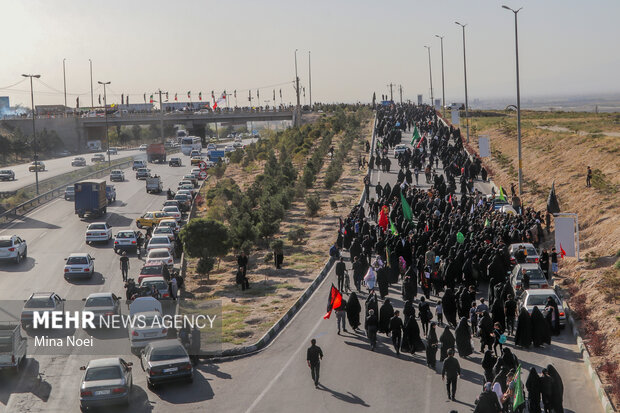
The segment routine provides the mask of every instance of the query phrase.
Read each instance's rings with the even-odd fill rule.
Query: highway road
[[[85,158],[88,166],[95,164],[90,160],[95,153],[106,153],[104,152],[93,152],[84,154],[52,159],[43,161],[46,167],[45,171],[39,172],[39,182],[65,173],[71,172],[81,167],[71,167],[71,160],[76,156],[80,156]],[[1,169],[12,169],[15,173],[15,181],[0,181],[0,192],[9,191],[14,191],[29,185],[35,184],[35,173],[27,171],[31,162],[19,164],[0,168]],[[136,156],[144,153],[144,151],[134,150],[128,150],[126,151],[119,151],[117,155],[111,155],[110,159],[113,160],[125,157]]]
[[[419,412],[471,411],[482,384],[481,354],[476,353],[468,360],[459,359],[463,372],[458,389],[456,403],[446,399],[438,361],[437,372],[427,368],[423,354],[395,356],[389,337],[380,336],[377,351],[371,352],[363,334],[350,331],[340,336],[336,334],[335,318],[323,320],[327,294],[335,277],[333,270],[298,314],[268,348],[253,356],[217,363],[207,362],[199,366],[193,384],[169,384],[154,391],[147,390],[143,373],[138,365],[134,366],[134,389],[130,408],[117,408],[114,412],[278,412],[282,411],[317,412],[390,411],[403,409]],[[14,223],[0,234],[17,233],[29,242],[29,258],[18,267],[0,263],[0,300],[25,299],[32,291],[55,291],[65,298],[79,299],[95,291],[123,292],[117,257],[109,246],[86,246],[83,235],[86,223],[74,216],[71,203],[58,199],[34,211],[22,220]],[[78,388],[81,377],[79,367],[93,357],[77,354],[69,356],[48,356],[35,354],[17,379],[0,378],[0,412],[55,412],[78,411]],[[593,386],[589,380],[572,336],[566,330],[549,348],[515,352],[526,368],[554,363],[563,379],[566,412],[601,412]],[[166,195],[146,195],[143,181],[136,182],[129,173],[129,181],[117,184],[118,204],[108,209],[108,222],[117,228],[134,227],[133,220],[147,210],[158,208]],[[88,251],[96,257],[95,267],[98,274],[93,283],[68,283],[61,277],[63,260],[69,252]],[[326,354],[321,366],[321,387],[315,390],[305,359],[305,352],[313,336]],[[177,181],[189,168],[172,168],[153,165],[153,171],[161,175],[166,186]],[[130,354],[122,338],[110,339],[111,355],[121,355],[139,365],[138,359]],[[373,175],[373,182],[396,182],[396,173]],[[398,289],[392,289],[389,296],[396,309],[403,309]],[[140,262],[132,256],[130,275],[139,271]]]

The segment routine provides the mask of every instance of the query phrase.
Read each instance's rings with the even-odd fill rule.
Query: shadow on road
[[[192,384],[190,384],[183,382],[175,382],[167,383],[157,387],[153,394],[159,397],[160,399],[173,404],[182,404],[197,403],[213,399],[214,393],[211,386],[206,378],[197,370],[194,374],[194,380]]]
[[[359,405],[363,407],[371,407],[364,400],[350,392],[345,393],[341,393],[331,389],[319,383],[319,390],[328,392],[332,394],[332,396],[339,400],[346,402],[346,403]]]
[[[215,376],[215,377],[228,380],[233,378],[230,374],[220,371],[220,366],[215,364],[201,364],[197,366],[196,365],[196,369],[206,374]]]
[[[5,272],[17,272],[21,273],[29,271],[34,268],[36,262],[34,258],[30,257],[25,258],[20,264],[8,263],[4,263],[0,264],[0,271]]]
[[[20,221],[14,224],[11,229],[17,230],[28,229],[59,229],[60,227],[56,225],[43,221],[24,216],[19,219]]]
[[[134,220],[113,212],[107,214],[107,223],[113,226],[113,233],[116,229],[130,227]],[[115,203],[114,206],[122,206]]]
[[[98,272],[94,272],[91,278],[87,278],[84,276],[69,277],[65,277],[65,279],[68,283],[76,285],[101,285],[105,283],[105,279],[103,275]]]
[[[46,403],[52,390],[51,384],[46,381],[40,371],[39,362],[31,357],[26,362],[21,372],[17,375],[11,372],[7,371],[0,373],[0,404],[6,406],[11,395],[15,393],[30,393]]]

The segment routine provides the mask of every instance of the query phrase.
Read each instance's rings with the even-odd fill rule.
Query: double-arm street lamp
[[[108,126],[107,111],[107,102],[106,89],[106,85],[108,85],[111,83],[110,81],[106,82],[98,81],[98,84],[103,85],[104,89],[104,115],[105,119],[106,139],[107,152],[108,162],[108,167],[111,168],[110,151]]]
[[[465,95],[465,102],[466,120],[466,124],[467,142],[469,145],[469,126],[468,105],[468,101],[467,82],[466,59],[465,36],[465,30],[466,24],[462,24],[458,22],[454,23],[462,27],[463,45],[464,70]]]
[[[38,79],[42,76],[38,74],[36,75],[22,74],[23,78],[24,77],[30,78],[31,94],[32,115],[33,133],[33,146],[35,166],[35,170],[36,192],[39,196],[39,182],[38,175],[39,167],[37,149],[36,131],[35,124],[35,110],[33,92],[33,77]]]

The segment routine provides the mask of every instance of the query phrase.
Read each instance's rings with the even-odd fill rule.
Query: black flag
[[[553,181],[552,186],[552,187],[549,194],[547,202],[547,211],[552,214],[556,214],[560,212],[560,209],[554,186],[554,182]]]
[[[124,94],[121,94],[121,103],[122,105],[126,104],[124,102]]]
[[[101,95],[98,96],[99,105],[101,105]]]
[[[126,105],[129,105],[129,95],[127,95],[126,98]]]
[[[144,98],[144,103],[146,103],[146,94],[145,92],[143,96]]]
[[[78,110],[80,106],[79,105],[79,95],[76,99],[76,107]]]

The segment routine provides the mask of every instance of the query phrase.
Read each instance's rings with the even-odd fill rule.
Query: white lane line
[[[287,370],[289,366],[297,356],[298,354],[307,343],[314,333],[318,328],[323,319],[321,317],[315,325],[308,336],[300,344],[300,345],[281,369],[277,374],[268,384],[246,411],[246,413],[250,413],[270,390],[275,383],[275,382],[279,380],[285,370]]]

